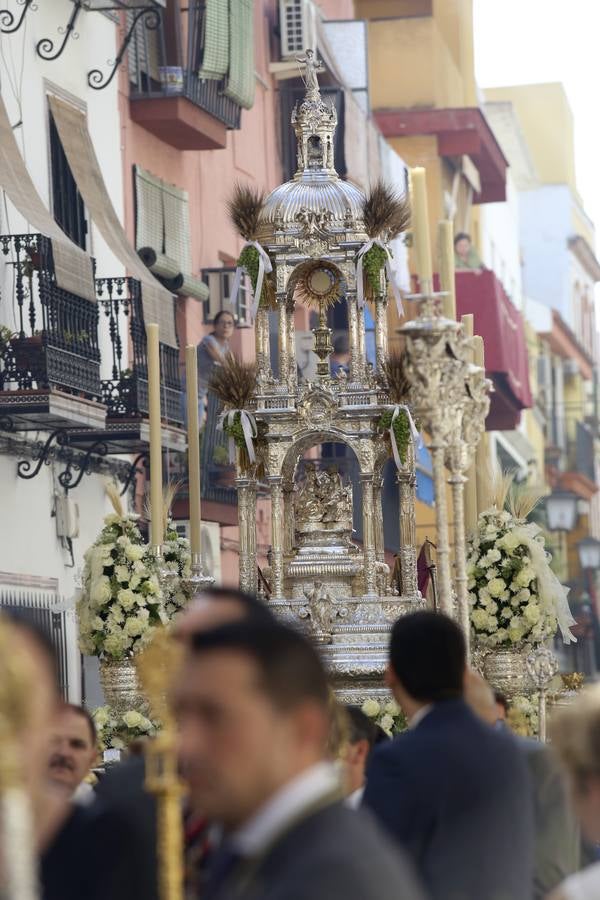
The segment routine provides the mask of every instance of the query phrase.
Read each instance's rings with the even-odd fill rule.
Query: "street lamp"
[[[580,565],[583,570],[600,570],[600,541],[592,537],[585,537],[577,543]]]
[[[568,491],[555,491],[546,497],[545,502],[548,524],[548,528],[552,531],[561,531],[565,532],[570,531],[574,528],[577,516],[578,497],[575,493]]]

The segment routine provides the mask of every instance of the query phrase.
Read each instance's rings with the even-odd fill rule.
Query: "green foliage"
[[[237,261],[237,266],[244,269],[248,274],[250,278],[253,292],[255,292],[258,280],[260,264],[260,255],[255,246],[246,246],[242,251]],[[269,305],[268,290],[268,283],[269,275],[265,272],[259,305],[264,306]]]
[[[239,412],[236,412],[233,422],[224,424],[224,432],[233,439],[236,446],[241,449],[246,449],[246,442],[241,420],[241,416]]]
[[[393,428],[399,455],[402,463],[406,463],[408,448],[411,437],[411,430],[409,420],[405,410],[400,409],[396,417],[393,422]],[[392,426],[392,420],[394,413],[394,409],[386,409],[380,418],[378,424],[379,431],[387,432]]]
[[[368,285],[376,297],[380,292],[380,274],[385,265],[387,257],[386,251],[380,246],[375,243],[363,256],[363,272],[366,277]]]

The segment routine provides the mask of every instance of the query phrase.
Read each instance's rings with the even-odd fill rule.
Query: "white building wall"
[[[519,196],[509,170],[507,174],[507,194],[505,202],[484,204],[480,205],[480,242],[483,265],[494,272],[503,285],[504,289],[516,307],[522,310],[523,302],[519,217]]]
[[[570,283],[568,241],[570,230],[572,198],[569,187],[565,185],[546,185],[535,190],[520,192],[520,218],[521,248],[523,256],[523,289],[526,295],[537,301],[558,311],[563,319],[573,328],[570,304]]]
[[[70,0],[53,0],[28,11],[25,24],[16,34],[0,34],[0,85],[11,123],[16,124],[15,134],[32,178],[43,200],[51,207],[50,150],[49,145],[47,91],[53,91],[87,109],[89,126],[105,181],[117,213],[123,217],[123,181],[118,93],[118,74],[107,89],[95,92],[87,86],[87,72],[94,67],[104,69],[108,60],[115,57],[119,35],[115,23],[99,12],[81,11],[76,26],[78,40],[70,38],[60,58],[52,62],[42,60],[34,49],[41,38],[51,38],[57,49],[62,38],[57,29],[65,26],[74,8]],[[58,592],[69,600],[70,689],[73,700],[79,698],[79,662],[73,606],[77,571],[83,566],[83,553],[97,536],[107,509],[103,477],[94,474],[86,476],[69,497],[79,505],[80,534],[73,542],[74,565],[67,547],[57,536],[54,512],[55,494],[62,491],[56,479],[64,464],[45,465],[33,480],[17,478],[17,456],[0,454],[0,572],[58,579]],[[123,267],[109,250],[97,230],[93,226],[88,234],[88,250],[96,259],[97,276],[118,276],[124,273]],[[4,256],[0,254],[0,325],[15,326],[12,292],[12,274]],[[16,233],[33,231],[4,196],[0,215],[1,233]],[[2,5],[19,17],[23,8],[14,0],[5,0]],[[104,375],[110,356],[107,332],[101,346],[105,362]],[[45,441],[46,433],[30,434],[29,439]]]

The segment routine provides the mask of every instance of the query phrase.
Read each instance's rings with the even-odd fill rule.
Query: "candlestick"
[[[151,323],[146,325],[147,347],[149,419],[150,435],[150,493],[151,515],[151,544],[158,554],[164,540],[163,527],[162,464],[161,419],[160,388],[160,362],[159,325]]]
[[[185,351],[187,396],[188,448],[188,483],[190,534],[190,547],[192,554],[201,555],[201,500],[200,467],[199,423],[198,408],[198,382],[197,351],[195,346],[187,345]]]
[[[443,308],[445,317],[452,320],[456,319],[455,265],[454,260],[454,232],[453,223],[448,220],[439,221],[438,232],[440,279],[441,291],[446,292],[447,296],[443,298]]]
[[[417,167],[410,170],[412,217],[414,244],[417,257],[417,271],[421,285],[420,289],[423,294],[431,293],[433,286],[433,276],[430,243],[429,219],[427,202],[426,173],[424,168]]]
[[[476,452],[476,472],[477,508],[479,513],[488,509],[491,501],[491,471],[488,433],[484,431]],[[474,364],[485,369],[484,344],[482,336],[475,336],[473,340],[474,354]]]

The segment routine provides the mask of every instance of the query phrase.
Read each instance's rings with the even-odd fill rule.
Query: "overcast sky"
[[[598,47],[600,40],[600,0],[504,0],[474,0],[476,77],[480,88],[527,83],[559,81],[564,84],[575,119],[575,146],[578,188],[586,210],[600,231],[600,88]]]

